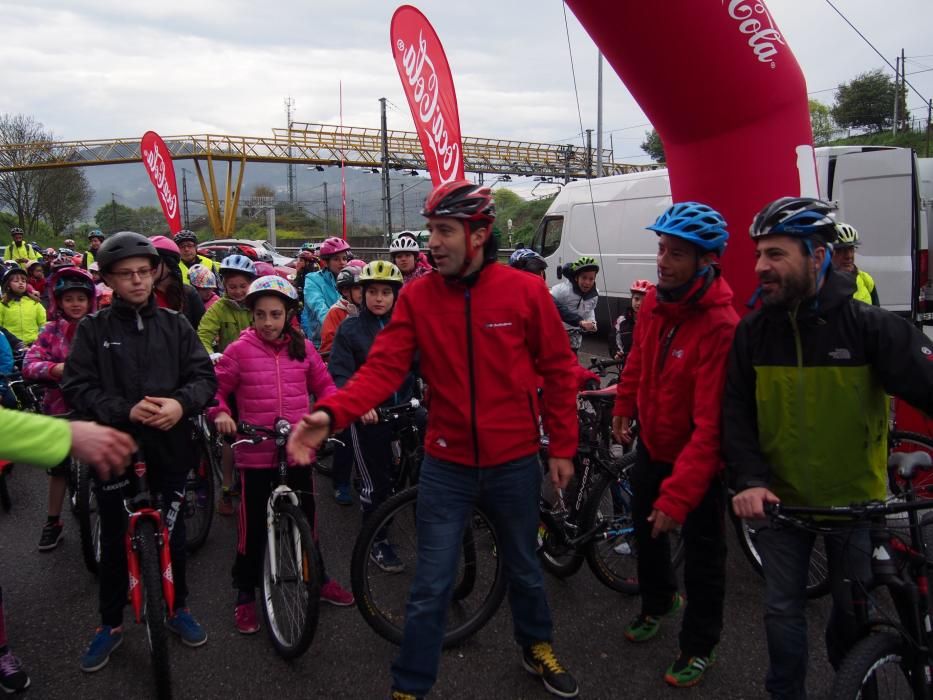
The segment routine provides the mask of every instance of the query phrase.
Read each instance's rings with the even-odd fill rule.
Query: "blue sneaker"
[[[334,495],[336,503],[340,505],[353,505],[353,500],[351,494],[349,485],[344,484],[336,487],[335,490]]]
[[[166,620],[166,625],[168,629],[178,635],[184,644],[191,647],[197,647],[203,645],[207,640],[207,634],[196,620],[192,616],[188,608],[183,608],[175,611],[175,614]]]
[[[382,540],[373,544],[370,554],[370,560],[374,563],[382,570],[389,573],[399,573],[404,571],[405,565],[398,556],[393,547],[388,541]]]
[[[94,637],[81,659],[80,665],[81,670],[89,673],[94,672],[102,668],[108,663],[111,653],[121,645],[123,637],[122,627],[104,626],[98,627]]]

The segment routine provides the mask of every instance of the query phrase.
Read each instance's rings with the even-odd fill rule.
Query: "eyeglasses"
[[[123,270],[113,271],[109,274],[122,281],[127,281],[135,277],[139,277],[139,279],[143,280],[151,276],[154,272],[154,268],[144,268],[136,270]]]

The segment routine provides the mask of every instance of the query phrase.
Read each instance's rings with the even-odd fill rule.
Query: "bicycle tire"
[[[12,508],[12,502],[7,481],[7,471],[5,470],[0,473],[0,504],[5,512],[10,512]]]
[[[585,557],[590,568],[599,581],[611,589],[625,594],[634,595],[639,593],[640,588],[637,576],[637,546],[634,533],[634,523],[631,513],[631,497],[627,489],[621,487],[614,491],[610,487],[622,478],[603,473],[595,479],[585,503],[582,524],[583,532],[596,532],[585,546]],[[685,556],[683,542],[678,531],[669,532],[672,566],[676,569],[682,564]],[[627,551],[620,552],[617,548],[626,545]]]
[[[318,625],[321,579],[321,564],[313,541],[311,529],[302,510],[290,502],[279,499],[275,504],[276,513],[273,525],[278,543],[278,574],[276,580],[272,579],[270,551],[267,546],[264,556],[261,583],[262,607],[268,633],[275,650],[282,658],[293,659],[304,653],[313,640]],[[294,600],[289,600],[288,584],[294,584]]]
[[[186,482],[185,499],[183,504],[186,533],[186,548],[189,553],[195,552],[203,546],[209,534],[215,510],[216,496],[215,475],[219,468],[215,463],[216,455],[209,445],[198,439],[198,447],[199,463],[189,472]]]
[[[145,607],[145,623],[152,664],[153,675],[158,698],[167,700],[172,697],[171,673],[168,646],[168,631],[165,624],[165,605],[163,600],[161,566],[155,526],[152,520],[142,519],[136,525],[136,533],[139,544],[138,556],[139,556]]]
[[[90,467],[73,459],[72,464],[76,494],[76,516],[78,521],[79,535],[82,557],[88,571],[94,575],[98,574],[100,558],[100,527],[96,493],[91,482]]]
[[[402,640],[406,605],[417,558],[416,519],[417,485],[393,496],[376,509],[364,524],[356,540],[351,561],[351,585],[361,613],[374,632],[397,646]],[[506,591],[504,565],[500,556],[496,532],[489,517],[476,506],[464,534],[460,568],[452,594],[443,641],[444,649],[459,644],[480,630],[498,610]],[[385,573],[369,558],[373,543],[386,532],[405,566],[404,572]]]
[[[538,552],[539,560],[543,569],[557,578],[567,578],[578,572],[585,560],[585,556],[581,550],[559,541],[560,536],[554,533],[543,520],[539,527],[539,534],[541,542]]]
[[[844,659],[835,676],[830,696],[831,700],[853,700],[864,697],[891,698],[913,698],[914,694],[911,685],[911,674],[903,665],[907,657],[905,645],[901,637],[890,633],[873,633],[863,638],[854,645]],[[863,693],[867,689],[875,691],[874,693]]]

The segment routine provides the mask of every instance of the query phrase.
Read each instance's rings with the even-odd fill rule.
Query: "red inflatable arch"
[[[568,4],[656,128],[664,144],[674,201],[696,200],[717,208],[728,221],[731,239],[723,261],[723,271],[735,291],[737,307],[743,307],[756,288],[753,247],[747,231],[754,214],[767,202],[786,195],[816,194],[811,131],[805,82],[802,72],[762,0],[625,0],[608,3],[600,0],[566,0]]]

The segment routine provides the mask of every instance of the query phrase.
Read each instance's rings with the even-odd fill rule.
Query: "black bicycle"
[[[395,644],[401,644],[408,595],[417,562],[417,484],[423,452],[416,416],[421,403],[414,399],[406,404],[378,409],[380,420],[390,424],[393,432],[393,483],[398,492],[375,510],[365,522],[356,540],[351,561],[351,584],[359,609],[365,620],[380,636]],[[504,564],[498,555],[497,536],[491,520],[481,508],[475,507],[462,539],[462,555],[449,609],[443,643],[446,648],[462,642],[484,626],[498,609],[505,594]],[[402,566],[392,571],[383,570],[370,556],[374,544],[389,537]]]
[[[189,552],[195,552],[203,546],[208,536],[215,511],[217,488],[222,482],[222,469],[221,464],[222,444],[220,436],[213,431],[205,415],[199,414],[191,419],[192,441],[195,446],[197,457],[196,464],[189,470],[186,481],[186,493],[183,513],[186,523],[186,547]]]
[[[903,488],[887,501],[821,508],[770,505],[765,509],[772,520],[818,534],[838,533],[840,526],[869,529],[872,581],[852,581],[853,608],[863,636],[851,649],[836,673],[831,696],[837,700],[861,698],[933,698],[933,627],[931,623],[933,596],[928,584],[931,565],[926,530],[933,522],[933,502],[920,498],[912,483],[920,472],[930,470],[933,462],[926,451],[891,454],[889,465],[903,483]],[[893,605],[893,611],[877,596],[879,589],[885,589]],[[833,518],[833,526],[827,526],[827,518]],[[933,487],[927,486],[923,490],[928,493]]]

